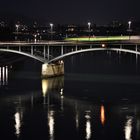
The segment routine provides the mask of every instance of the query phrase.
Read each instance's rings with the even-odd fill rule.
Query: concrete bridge
[[[104,41],[106,40],[92,41],[66,41],[61,41],[55,42],[57,41],[39,42],[0,42],[0,51],[5,52],[15,53],[18,54],[33,58],[42,63],[42,76],[45,77],[57,76],[58,75],[64,74],[64,64],[62,60],[66,57],[80,53],[95,51],[113,51],[131,53],[136,55],[136,58],[139,54],[140,56],[140,41],[137,37],[137,39],[118,40]]]

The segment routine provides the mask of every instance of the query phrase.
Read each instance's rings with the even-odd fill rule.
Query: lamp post
[[[54,24],[52,23],[50,23],[50,27],[51,35],[51,41],[52,39],[53,28]]]
[[[37,34],[34,34],[34,42],[37,42]]]
[[[19,24],[16,24],[15,27],[16,28],[16,32],[17,36],[15,36],[15,40],[19,39],[18,38],[19,26]]]
[[[90,39],[90,35],[91,27],[91,22],[88,22],[88,26],[89,36]]]
[[[129,21],[128,22],[128,29],[130,32],[131,28],[131,23],[133,22]]]
[[[128,22],[128,29],[129,35],[129,39],[130,41],[130,37],[131,27],[131,23],[133,22],[129,21]]]

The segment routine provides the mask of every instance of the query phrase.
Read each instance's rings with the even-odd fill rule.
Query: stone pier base
[[[59,76],[64,75],[64,65],[63,61],[61,61],[59,62],[54,64],[50,64],[46,63],[42,65],[42,78],[46,78]]]

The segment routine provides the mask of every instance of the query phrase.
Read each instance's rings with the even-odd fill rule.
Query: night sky
[[[0,5],[0,17],[5,16],[5,18],[9,16],[14,17],[19,16],[34,20],[38,20],[48,22],[58,23],[62,24],[67,23],[77,23],[84,24],[90,21],[96,24],[105,24],[110,22],[113,20],[118,20],[122,21],[135,20],[139,21],[140,19],[140,0],[1,0]]]

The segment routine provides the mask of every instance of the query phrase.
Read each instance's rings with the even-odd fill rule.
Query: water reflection
[[[16,132],[15,133],[17,136],[18,138],[20,134],[21,122],[21,117],[20,112],[16,112],[14,116],[15,118],[15,126]]]
[[[45,106],[46,102],[46,98],[49,86],[49,81],[47,79],[43,79],[42,82],[42,87],[43,99],[43,103]]]
[[[50,110],[52,111],[48,111],[48,122],[49,130],[49,134],[50,140],[54,140],[54,123],[55,125],[54,116],[54,111]]]
[[[61,100],[61,104],[60,102],[61,106],[60,104],[61,108],[61,111],[65,110],[64,109],[64,96],[63,89],[62,87],[60,92]]]
[[[103,105],[101,107],[101,111],[100,116],[102,125],[104,125],[105,121],[105,109]]]
[[[119,139],[132,140],[133,137],[140,138],[139,133],[140,127],[139,114],[140,110],[139,109],[139,105],[128,105],[127,110],[125,109],[122,110],[122,104],[119,104],[118,100],[117,104],[113,103],[111,104],[104,101],[102,105],[99,103],[94,102],[90,99],[85,97],[85,94],[82,99],[81,91],[70,91],[75,93],[75,95],[78,94],[78,96],[69,96],[67,86],[64,87],[63,78],[54,78],[52,79],[44,79],[39,82],[42,82],[42,86],[39,90],[35,92],[31,91],[26,93],[24,93],[20,96],[20,92],[14,95],[10,90],[10,98],[6,96],[5,98],[9,98],[2,100],[0,97],[0,109],[2,113],[0,115],[2,116],[5,112],[5,116],[10,116],[8,119],[8,117],[3,121],[7,122],[8,121],[14,123],[11,128],[12,130],[8,132],[5,132],[9,135],[14,133],[18,139],[22,139],[24,140],[29,139],[28,136],[29,134],[31,139],[37,139],[36,136],[40,137],[40,139],[58,140],[59,139],[63,140],[70,139],[74,139],[79,140],[83,139],[90,140],[94,138],[98,140],[103,139],[114,139],[121,140]],[[1,106],[4,101],[7,108],[3,110]],[[125,118],[125,127],[124,124],[124,120],[121,118]],[[86,91],[86,97],[89,95]],[[4,129],[0,125],[1,130]],[[39,91],[42,87],[42,92]],[[134,117],[135,119],[136,120],[134,124]],[[12,121],[10,120],[12,115]],[[119,127],[121,129],[115,129]],[[37,131],[37,134],[33,133]],[[14,100],[14,105],[12,104]],[[126,104],[124,102],[123,106]],[[127,112],[127,117],[125,116]],[[76,93],[80,92],[80,94]],[[1,116],[0,118],[0,122],[1,120]]]
[[[86,119],[86,138],[85,136],[86,140],[89,140],[91,137],[91,133],[92,135],[91,130],[91,118],[90,114],[91,112],[90,111],[86,111],[85,117]]]
[[[77,104],[76,102],[75,109],[76,110],[75,113],[76,111],[75,115],[76,113],[75,117],[76,127],[77,131],[79,128],[79,114],[77,106]]]
[[[125,140],[132,140],[132,136],[131,138],[132,132],[132,127],[133,129],[132,125],[133,121],[133,117],[131,116],[127,116],[126,119],[127,119],[125,125],[124,129],[125,133]]]
[[[46,97],[48,89],[48,83],[49,85],[48,80],[44,79],[42,81],[42,89],[43,97]]]
[[[15,123],[15,134],[17,137],[18,138],[19,138],[21,131],[22,122],[23,116],[23,108],[21,106],[21,98],[19,98],[17,104],[16,111],[14,115]]]
[[[48,122],[49,138],[50,140],[54,140],[54,136],[55,128],[54,129],[55,123],[55,117],[54,119],[55,111],[54,112],[53,108],[51,108],[51,93],[53,90],[60,91],[59,94],[60,92],[60,104],[62,112],[63,110],[64,94],[63,91],[64,81],[64,77],[58,77],[56,78],[44,79],[43,78],[42,83],[43,103],[45,105],[47,105],[47,109]],[[46,103],[47,101],[47,104]]]
[[[64,80],[64,79],[63,75],[62,77],[59,77],[47,79],[42,79],[42,89],[43,97],[46,97],[47,93],[54,89],[61,89],[60,94],[63,95]]]
[[[4,67],[0,67],[0,85],[8,85],[8,66],[2,66]]]

